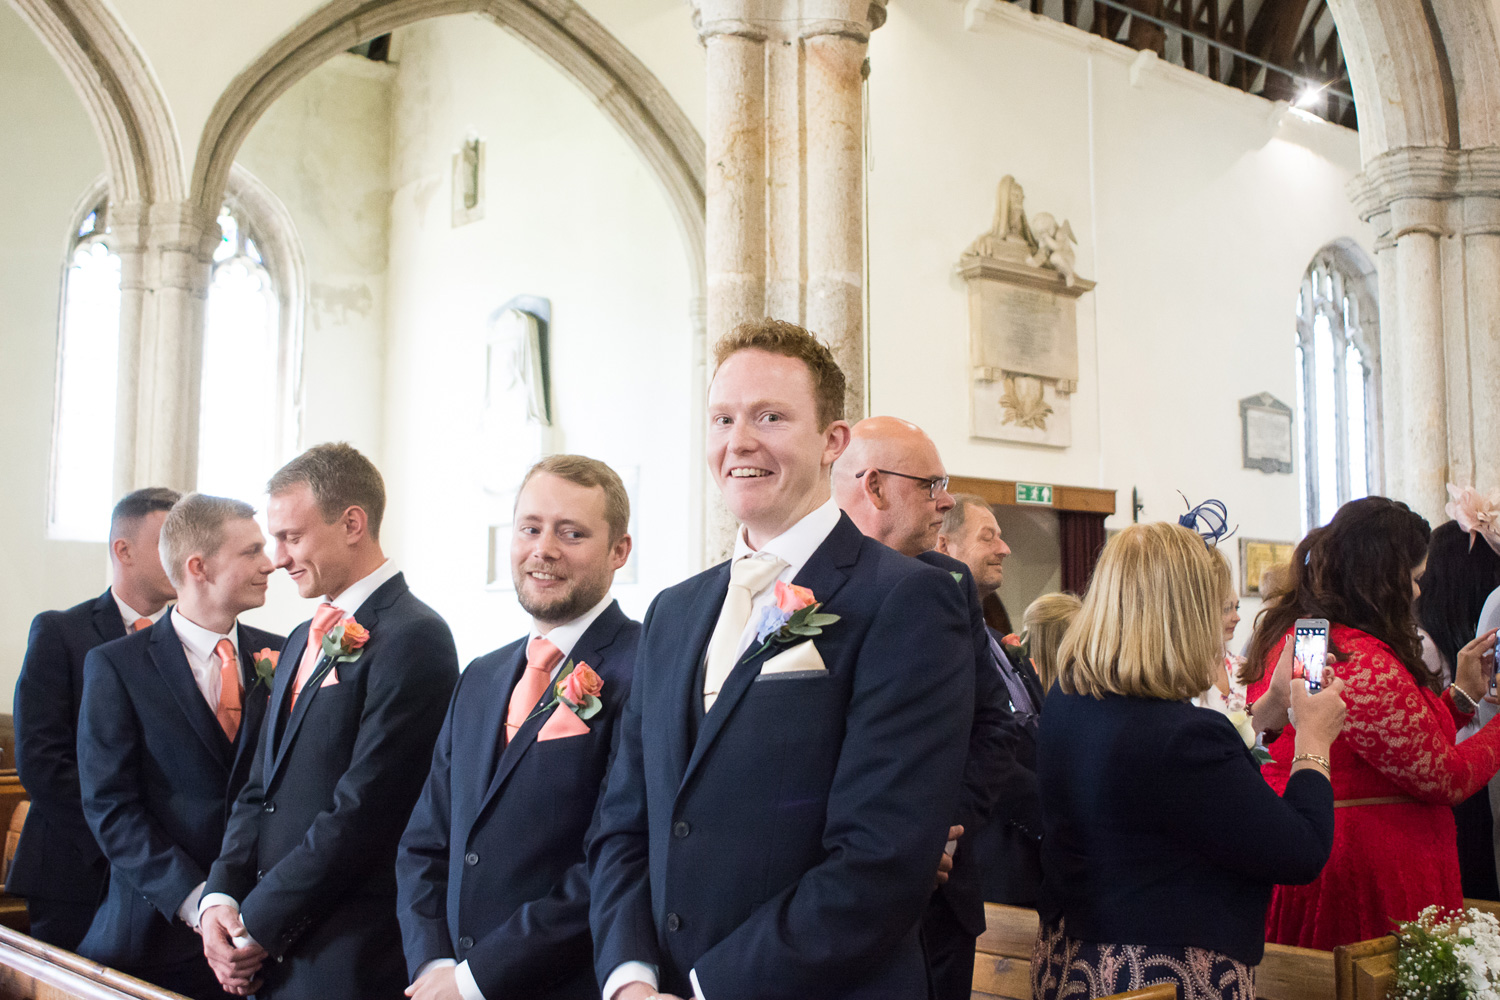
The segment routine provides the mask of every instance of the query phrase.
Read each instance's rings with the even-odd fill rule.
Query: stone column
[[[196,486],[202,347],[207,291],[213,252],[221,235],[214,219],[203,218],[192,203],[126,205],[114,216],[122,268],[121,327],[119,353],[115,479],[116,494],[146,486],[167,486],[187,492]]]
[[[1464,201],[1465,292],[1468,345],[1467,371],[1469,396],[1472,414],[1473,484],[1484,493],[1500,486],[1500,192],[1490,195],[1468,197]]]
[[[864,414],[864,339],[862,78],[869,33],[885,20],[884,0],[695,0],[695,16],[707,53],[707,338],[710,345],[739,322],[768,315],[802,324],[829,343],[848,379],[846,414],[856,420]]]
[[[1441,519],[1449,467],[1448,405],[1445,347],[1440,238],[1446,233],[1441,224],[1441,203],[1424,199],[1400,199],[1392,205],[1400,334],[1397,343],[1400,380],[1404,466],[1404,500],[1427,517]]]

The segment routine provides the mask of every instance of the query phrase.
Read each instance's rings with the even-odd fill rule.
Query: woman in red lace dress
[[[1294,552],[1292,587],[1269,602],[1257,623],[1246,664],[1249,699],[1259,698],[1296,618],[1328,618],[1330,625],[1330,670],[1345,681],[1346,721],[1330,752],[1335,803],[1335,834],[1331,856],[1320,877],[1306,886],[1277,886],[1267,916],[1267,941],[1323,949],[1390,934],[1394,921],[1412,920],[1425,905],[1458,907],[1462,901],[1452,806],[1470,796],[1500,770],[1500,726],[1488,725],[1464,743],[1455,745],[1456,731],[1470,720],[1475,700],[1487,693],[1487,671],[1493,669],[1494,631],[1485,634],[1460,650],[1455,683],[1440,693],[1422,661],[1413,606],[1431,532],[1426,521],[1399,502],[1372,496],[1346,504],[1326,527],[1311,531]],[[1268,748],[1276,761],[1262,772],[1276,791],[1286,788],[1295,732],[1289,725]]]

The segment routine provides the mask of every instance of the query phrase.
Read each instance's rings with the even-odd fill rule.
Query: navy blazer
[[[976,938],[985,931],[984,896],[982,889],[983,867],[988,860],[976,848],[996,809],[1006,818],[1035,805],[1035,776],[1017,761],[1017,745],[1024,735],[1011,710],[1008,694],[989,647],[989,634],[972,574],[966,564],[936,551],[927,551],[916,558],[948,573],[963,593],[968,616],[971,645],[966,654],[972,659],[975,678],[975,700],[959,810],[954,821],[966,828],[957,844],[948,880],[939,889],[936,897],[947,905],[966,934]]]
[[[688,996],[690,969],[710,1000],[925,996],[928,984],[917,928],[957,805],[973,710],[974,671],[963,595],[949,576],[867,538],[844,516],[795,578],[840,619],[812,641],[827,671],[760,674],[761,666],[788,647],[752,648],[731,672],[702,724],[699,669],[727,590],[730,564],[721,564],[659,594],[644,622],[633,690],[589,854],[596,972],[602,983],[620,963],[636,959],[659,967],[662,990]]]
[[[398,908],[410,977],[434,958],[466,960],[479,989],[488,997],[572,998],[598,1000],[598,984],[593,974],[585,843],[618,734],[617,724],[629,695],[640,628],[613,601],[579,638],[568,659],[590,665],[602,678],[601,710],[586,722],[590,733],[538,742],[536,736],[553,712],[530,718],[507,745],[503,732],[511,694],[526,667],[526,637],[478,659],[466,668],[452,699],[424,790],[403,836],[397,858]],[[553,700],[550,687],[537,706]]]
[[[287,718],[287,701],[307,639],[309,622],[297,626],[285,644],[250,777],[236,802],[205,892],[222,892],[239,901],[246,930],[275,958],[262,967],[265,985],[256,996],[362,1000],[377,996],[399,997],[407,983],[396,914],[395,856],[397,843],[426,777],[434,744],[458,675],[456,650],[448,625],[411,593],[400,573],[377,589],[352,616],[370,632],[359,659],[331,666],[324,656]],[[331,670],[338,683],[321,686]]]
[[[98,647],[87,656],[78,745],[83,810],[111,868],[107,895],[77,953],[129,973],[202,957],[201,939],[176,917],[183,900],[203,881],[218,853],[230,806],[246,778],[265,711],[268,691],[256,681],[252,655],[263,647],[280,648],[282,637],[240,623],[237,627],[243,694],[241,726],[234,742],[227,737],[196,682],[169,612],[152,627]]]
[[[95,904],[103,897],[108,867],[82,812],[77,755],[78,715],[83,694],[84,662],[90,649],[128,634],[117,604],[108,588],[102,595],[68,609],[38,613],[31,625],[27,648],[14,696],[16,766],[31,803],[6,884],[7,891],[20,895]]]
[[[1014,760],[1025,777],[1019,791],[997,809],[994,820],[980,831],[972,846],[978,858],[981,896],[985,901],[1031,908],[1036,907],[1041,881],[1040,844],[1043,830],[1036,778],[1037,720],[1016,718]],[[1024,687],[1034,706],[1040,709],[1045,697],[1034,669],[1030,664],[1008,659],[1003,647],[997,655],[990,645],[985,653],[993,669],[1011,672]],[[1008,689],[1002,681],[1003,695],[1014,712]],[[986,629],[998,646],[1000,637],[993,629]]]
[[[1040,728],[1039,774],[1045,830],[1042,846],[1043,880],[1040,913],[1047,924],[1064,918],[1069,936],[1098,943],[1201,947],[1254,966],[1263,958],[1266,911],[1274,884],[1304,884],[1318,877],[1331,851],[1334,827],[1333,792],[1327,777],[1311,768],[1293,774],[1282,797],[1272,790],[1232,724],[1222,714],[1183,702],[1115,696],[1068,695],[1054,685],[1045,702]]]

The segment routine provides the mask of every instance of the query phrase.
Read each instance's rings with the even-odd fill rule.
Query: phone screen
[[[1328,626],[1324,621],[1300,620],[1295,624],[1295,640],[1293,670],[1293,677],[1305,679],[1309,692],[1314,693],[1322,689],[1328,644]]]

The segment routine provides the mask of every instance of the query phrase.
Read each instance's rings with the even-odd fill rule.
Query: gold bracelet
[[[1295,754],[1292,762],[1294,766],[1299,761],[1307,760],[1319,765],[1327,772],[1331,775],[1331,761],[1326,757],[1308,753]]]

